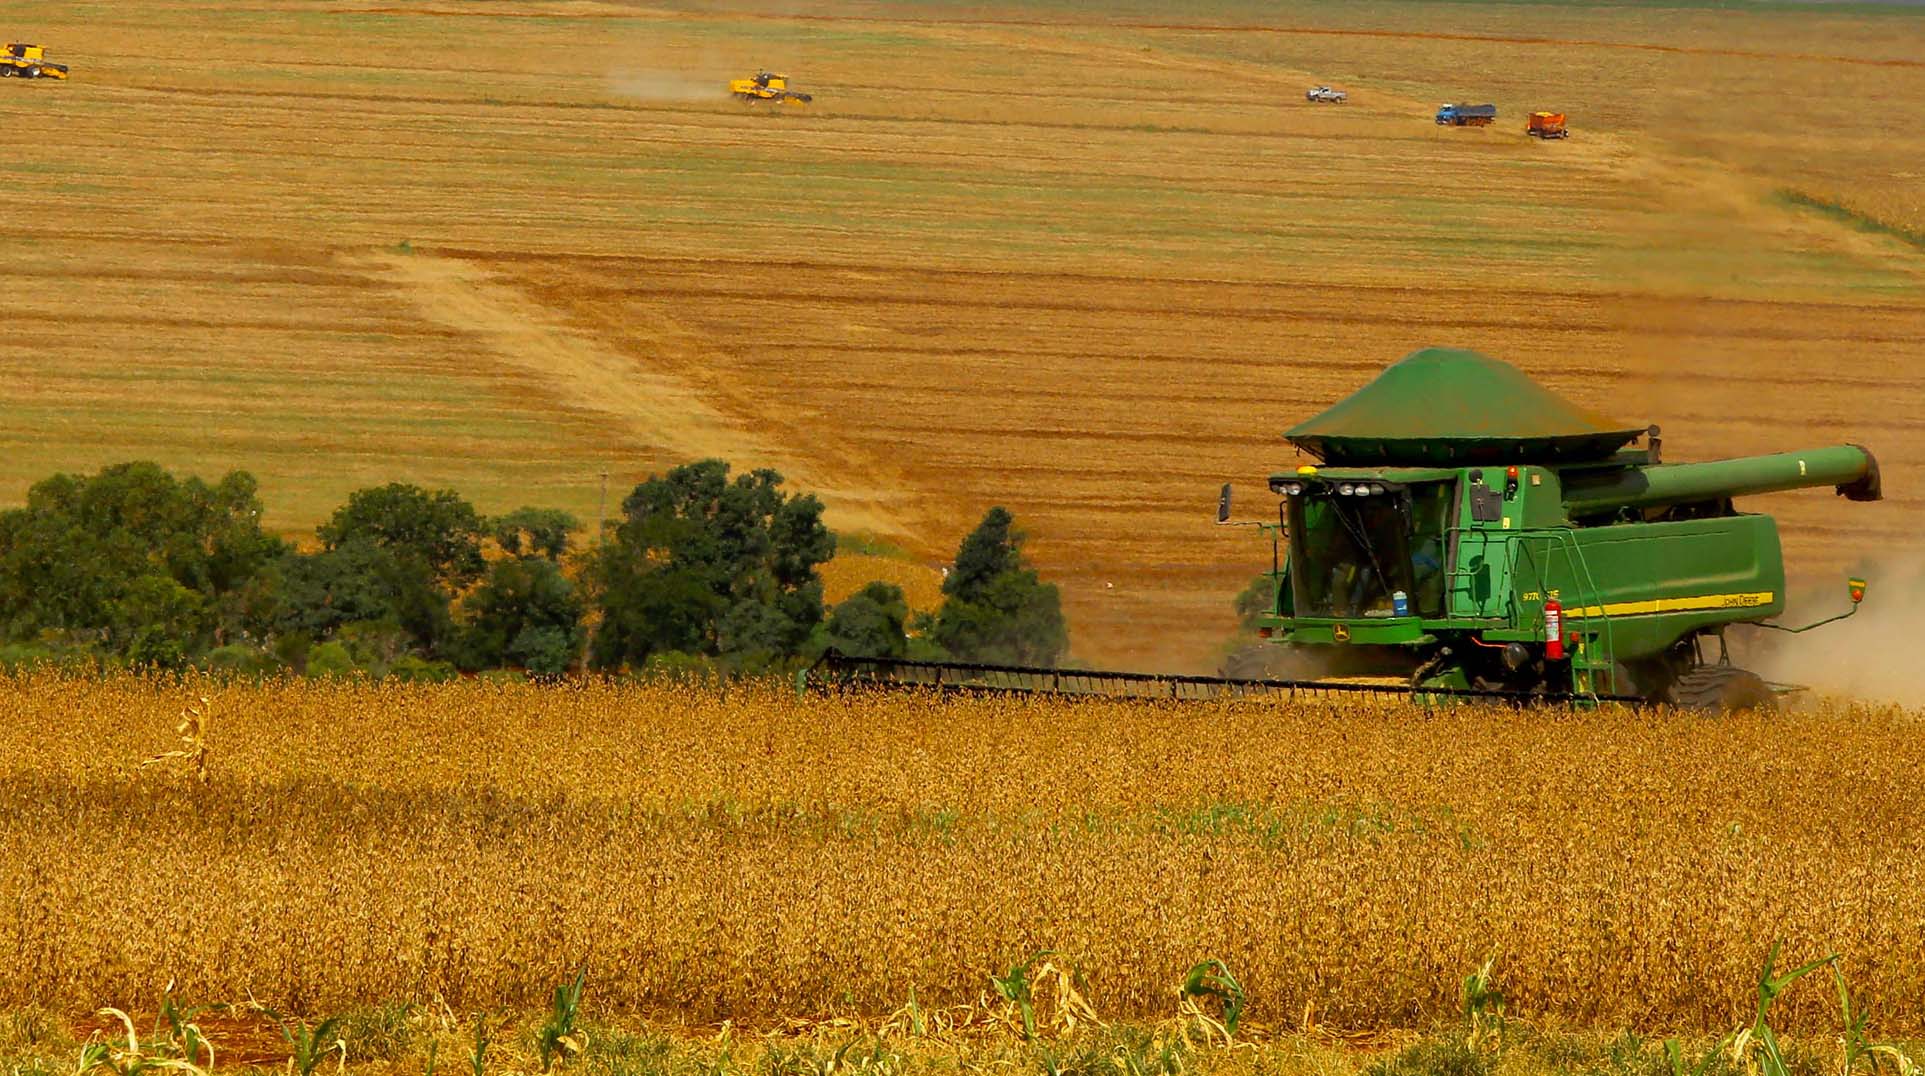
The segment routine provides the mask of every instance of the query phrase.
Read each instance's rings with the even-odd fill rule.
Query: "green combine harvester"
[[[1268,479],[1280,507],[1272,525],[1271,609],[1258,620],[1265,644],[1237,655],[1222,677],[1194,677],[830,657],[812,673],[816,678],[974,690],[1190,698],[1269,692],[1395,692],[1435,699],[1490,696],[1526,701],[1623,701],[1723,710],[1770,706],[1775,686],[1729,663],[1724,632],[1733,623],[1769,626],[1785,609],[1785,574],[1775,520],[1736,509],[1735,497],[1826,485],[1853,502],[1881,499],[1878,465],[1868,450],[1852,445],[1701,463],[1663,464],[1657,427],[1631,428],[1576,408],[1509,365],[1468,351],[1429,349],[1411,354],[1347,399],[1285,433],[1286,439],[1314,461]],[[1852,579],[1847,611],[1820,624],[1855,613],[1866,585]],[[1223,487],[1217,522],[1230,523],[1230,486]]]

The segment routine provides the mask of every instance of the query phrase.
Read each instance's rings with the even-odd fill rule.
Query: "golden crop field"
[[[1216,484],[1244,482],[1244,514],[1262,514],[1261,477],[1293,461],[1277,435],[1418,345],[1466,345],[1516,362],[1586,405],[1665,428],[1671,458],[1701,458],[1852,439],[1880,453],[1890,501],[1840,512],[1823,492],[1760,499],[1784,518],[1793,573],[1822,576],[1905,547],[1918,523],[1920,343],[1925,340],[1925,136],[1907,110],[1925,97],[1925,21],[1914,8],[1513,4],[1110,3],[817,0],[806,5],[642,0],[12,0],[6,28],[74,66],[70,83],[3,85],[0,208],[8,256],[0,267],[0,500],[47,474],[143,456],[199,472],[254,470],[276,527],[301,533],[356,487],[395,480],[457,487],[490,512],[538,501],[597,517],[604,471],[615,497],[648,472],[703,454],[777,467],[827,501],[833,526],[869,533],[907,553],[899,574],[930,573],[991,503],[1012,508],[1046,577],[1062,581],[1077,658],[1107,664],[1197,668],[1228,630],[1228,600],[1269,555],[1244,532],[1209,526]],[[786,71],[816,105],[772,113],[727,100],[721,85],[763,65]],[[1447,131],[1429,121],[1439,100],[1495,100],[1498,127]],[[1530,107],[1566,110],[1575,137],[1545,146],[1520,131]],[[1350,104],[1309,106],[1304,87],[1342,84]]]
[[[1253,1026],[1363,1030],[1427,1027],[1456,1013],[1463,977],[1491,956],[1513,1016],[1542,1027],[1718,1032],[1750,1018],[1763,955],[1783,938],[1784,965],[1832,953],[1884,1034],[1925,1030],[1925,813],[1913,789],[1925,755],[1915,714],[1829,708],[1791,718],[1415,709],[1390,704],[1261,701],[1186,706],[870,696],[800,698],[775,688],[288,683],[251,686],[41,677],[0,681],[0,896],[0,1011],[29,1005],[82,1015],[103,1004],[151,1007],[166,983],[183,999],[254,1002],[310,1016],[409,1001],[462,1013],[533,1011],[585,964],[594,1011],[696,1026],[780,1027],[786,1018],[881,1020],[913,1000],[932,1012],[979,1004],[990,979],[1040,951],[1076,975],[1101,1020],[1153,1022],[1175,1013],[1174,986],[1197,961],[1221,958],[1247,989]],[[1832,1028],[1835,994],[1824,981],[1783,999],[1786,1026]],[[175,720],[189,706],[205,712],[206,782],[183,757],[139,763],[179,747]]]

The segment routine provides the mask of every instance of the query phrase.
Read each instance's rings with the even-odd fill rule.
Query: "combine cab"
[[[1427,349],[1406,357],[1365,387],[1284,435],[1313,462],[1269,477],[1278,505],[1275,521],[1259,524],[1272,535],[1267,610],[1258,620],[1264,644],[1237,656],[1222,677],[1195,677],[828,657],[812,674],[841,684],[907,684],[929,689],[1192,699],[1256,693],[1399,693],[1426,700],[1472,697],[1528,702],[1619,702],[1711,709],[1769,708],[1779,689],[1728,661],[1724,632],[1734,623],[1801,632],[1772,623],[1785,609],[1785,574],[1775,520],[1736,508],[1738,497],[1808,487],[1831,487],[1850,502],[1881,499],[1879,468],[1868,450],[1851,445],[1700,463],[1663,463],[1657,427],[1639,429],[1582,411],[1504,363],[1466,351]],[[1820,624],[1854,614],[1865,584],[1853,579],[1844,611]],[[1230,521],[1230,488],[1219,501],[1218,523]]]
[[[732,80],[729,84],[729,92],[738,99],[751,102],[763,101],[798,106],[805,105],[812,101],[812,95],[787,89],[786,76],[763,71],[750,78]]]
[[[46,61],[42,46],[20,43],[8,43],[0,53],[0,77],[68,79],[68,65]]]

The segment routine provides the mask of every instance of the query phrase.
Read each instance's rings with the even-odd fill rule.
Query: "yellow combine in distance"
[[[751,102],[765,101],[802,107],[812,101],[812,95],[787,89],[787,76],[763,71],[750,78],[731,80],[728,87],[731,95],[738,99]]]
[[[0,53],[0,77],[45,78],[68,79],[68,65],[47,61],[44,57],[44,50],[41,46],[22,43],[8,43]]]

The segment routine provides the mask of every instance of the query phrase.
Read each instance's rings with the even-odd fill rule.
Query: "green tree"
[[[943,588],[946,596],[931,631],[933,642],[959,660],[1009,664],[1054,665],[1067,649],[1067,631],[1056,586],[1041,582],[1036,572],[1027,566],[1020,552],[1024,536],[1014,529],[1014,519],[1004,508],[991,508],[978,528],[965,538]]]
[[[481,546],[484,529],[482,519],[470,503],[451,490],[427,491],[411,484],[393,483],[386,486],[357,490],[317,532],[328,549],[363,540],[387,552],[403,563],[414,562],[426,567],[440,584],[459,591],[479,579],[485,569]]]
[[[900,587],[886,582],[871,582],[833,608],[825,624],[821,639],[821,648],[833,647],[846,655],[864,657],[904,658],[910,648],[904,625],[910,616],[907,602]]]
[[[489,531],[501,550],[512,557],[540,556],[552,561],[561,561],[573,534],[581,528],[580,521],[564,510],[524,507],[505,515],[489,520]]]
[[[451,608],[455,595],[471,586],[487,570],[481,549],[485,523],[470,503],[451,490],[429,491],[407,483],[359,489],[316,531],[324,546],[318,553],[288,557],[280,566],[273,622],[278,630],[317,640],[331,638],[349,625],[364,625],[378,634],[382,625],[404,633],[409,646],[431,656],[450,646],[455,632]]]
[[[1019,548],[1024,536],[1014,531],[1014,518],[1005,508],[998,506],[990,509],[976,529],[966,536],[959,548],[955,562],[942,585],[943,594],[967,601],[979,601],[993,580],[1007,573],[1022,570],[1023,564]]]
[[[670,651],[727,658],[739,667],[756,667],[798,652],[822,619],[823,603],[817,567],[834,555],[834,537],[820,521],[821,505],[813,496],[784,494],[780,474],[763,468],[729,479],[729,465],[716,459],[681,466],[641,483],[623,502],[622,519],[594,563],[602,618],[592,643],[592,659],[599,668],[644,664],[651,655]]]
[[[492,566],[486,580],[462,603],[467,621],[456,656],[457,664],[468,670],[515,665],[537,675],[552,676],[565,672],[580,654],[585,635],[582,623],[585,605],[574,583],[567,578],[554,560],[532,555],[498,560]]]
[[[212,486],[197,478],[178,479],[155,463],[135,462],[110,466],[91,476],[55,475],[31,487],[25,506],[0,513],[0,632],[16,640],[49,631],[89,637],[107,649],[148,663],[175,664],[245,631],[249,589],[264,568],[284,553],[283,543],[260,530],[256,482],[245,472],[232,472]]]
[[[1278,596],[1278,580],[1267,572],[1256,576],[1232,601],[1239,624],[1244,631],[1252,632],[1257,629],[1259,618],[1272,612]]]
[[[414,646],[432,653],[450,637],[452,626],[449,596],[429,565],[414,557],[401,555],[366,538],[353,537],[311,554],[289,556],[280,566],[280,580],[273,623],[277,631],[318,640],[332,638],[348,624],[387,624],[405,633]]]

